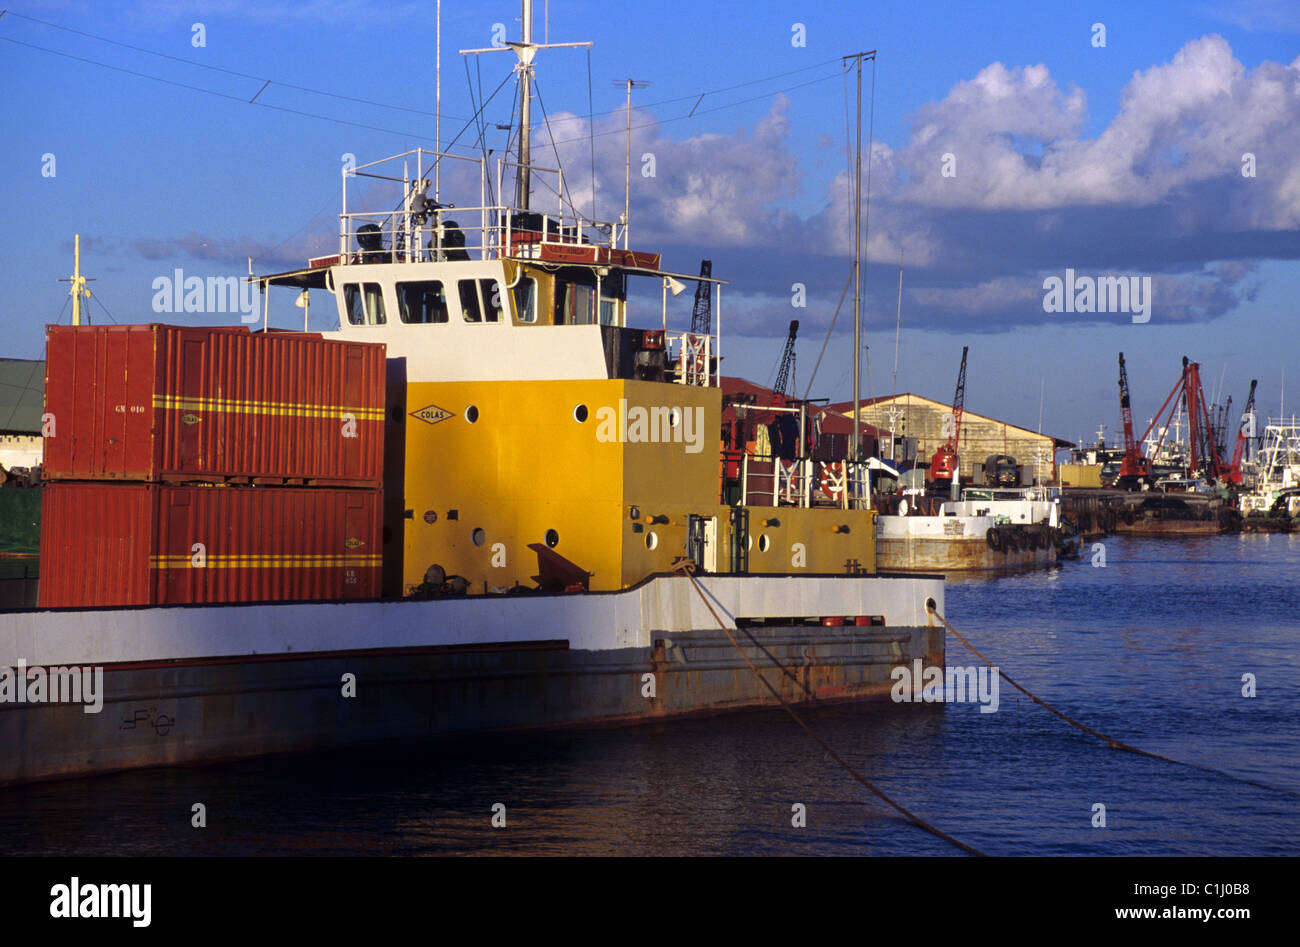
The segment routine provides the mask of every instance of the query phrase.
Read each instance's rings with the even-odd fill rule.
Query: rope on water
[[[947,631],[1001,677],[1031,700],[1076,728],[1095,737],[1113,748],[1149,758],[1214,774],[1244,784],[1288,795],[1300,797],[1300,792],[1249,779],[1209,766],[1175,759],[1136,747],[1097,731],[1075,720],[1030,692],[995,665],[959,633],[933,605],[927,605],[928,611],[943,624]]]
[[[933,826],[894,801],[840,756],[825,740],[810,728],[752,662],[715,609],[698,580],[693,574],[695,565],[690,559],[676,565],[674,571],[689,578],[696,591],[720,628],[754,674],[780,704],[786,712],[838,765],[863,786],[902,816],[905,820],[972,855],[983,857],[984,853]],[[773,663],[784,672],[793,676],[772,654],[759,646]]]

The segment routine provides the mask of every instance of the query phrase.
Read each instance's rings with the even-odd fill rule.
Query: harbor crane
[[[709,335],[711,331],[712,301],[712,294],[710,284],[706,281],[711,275],[711,260],[706,259],[701,261],[700,274],[701,279],[697,283],[692,316],[692,324],[691,333],[697,335]]]
[[[1124,356],[1119,352],[1119,379],[1120,401],[1124,438],[1124,453],[1121,463],[1117,485],[1132,489],[1142,479],[1151,476],[1150,461],[1143,456],[1137,447],[1134,436],[1130,396]]]
[[[1191,361],[1184,355],[1182,372],[1178,381],[1142,436],[1142,442],[1161,423],[1168,409],[1171,418],[1161,426],[1161,432],[1151,456],[1157,456],[1162,445],[1173,416],[1178,410],[1180,404],[1186,407],[1189,429],[1187,478],[1202,476],[1211,481],[1224,482],[1228,472],[1221,458],[1221,451],[1215,441],[1208,409],[1199,374],[1199,363]],[[1127,392],[1126,378],[1121,373],[1122,401]]]
[[[1232,458],[1226,473],[1227,482],[1237,485],[1243,484],[1242,464],[1245,446],[1248,439],[1254,435],[1254,408],[1257,380],[1253,379],[1250,384],[1249,393],[1242,416]]]
[[[795,361],[795,345],[799,324],[799,320],[792,320],[789,325],[788,335],[782,355],[773,389],[777,394],[783,397],[786,395],[786,390]]]
[[[952,405],[951,421],[945,418],[948,436],[946,442],[938,448],[932,457],[930,468],[930,480],[935,481],[944,481],[951,482],[959,480],[960,463],[958,454],[960,433],[964,404],[968,347],[964,346],[962,354],[958,378]]]

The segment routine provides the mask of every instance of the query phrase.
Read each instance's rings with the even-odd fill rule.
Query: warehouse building
[[[0,483],[6,479],[5,471],[13,469],[23,471],[39,466],[42,459],[42,439],[41,435],[45,376],[45,362],[40,360],[5,359],[0,359]]]
[[[1032,484],[1037,469],[1039,478],[1045,482],[1055,478],[1055,451],[1074,447],[1071,442],[1036,432],[964,409],[958,446],[961,479],[982,483],[985,461],[996,455],[1013,457],[1020,470],[1020,483]],[[917,466],[927,465],[934,452],[946,442],[951,425],[952,405],[911,393],[864,400],[861,404],[861,420],[882,432],[879,457],[888,461],[892,457],[905,464],[914,458]],[[851,418],[853,402],[842,402],[829,407]],[[891,430],[895,444],[890,451]]]

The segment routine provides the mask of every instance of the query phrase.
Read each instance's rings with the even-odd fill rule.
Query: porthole
[[[485,530],[480,527],[473,530],[471,534],[472,543],[476,546],[482,546],[486,540]]]
[[[576,422],[583,423],[588,419],[588,407],[584,404],[579,404],[574,408],[573,415]]]
[[[476,406],[470,404],[465,411],[465,419],[472,424],[478,420],[479,412]]]
[[[652,531],[648,531],[645,540],[646,548],[649,550],[655,550],[658,545],[658,537],[656,532]]]
[[[553,548],[557,546],[559,542],[559,535],[557,531],[553,529],[549,529],[545,534],[544,539],[546,546],[550,548]]]
[[[668,423],[670,427],[675,427],[679,425],[681,412],[679,408],[675,407],[671,407],[668,411],[667,416]]]

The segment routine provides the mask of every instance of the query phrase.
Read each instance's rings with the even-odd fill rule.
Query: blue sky
[[[617,78],[650,81],[634,98],[633,156],[656,155],[656,177],[632,176],[633,244],[662,251],[667,267],[693,273],[704,255],[730,284],[723,294],[726,371],[768,381],[790,318],[802,321],[797,387],[802,393],[849,270],[844,81],[838,57],[877,48],[865,310],[871,369],[863,394],[891,391],[899,252],[906,254],[898,389],[949,398],[962,345],[971,346],[967,407],[1037,428],[1043,389],[1043,430],[1072,440],[1118,422],[1116,351],[1126,351],[1138,423],[1145,423],[1175,382],[1182,354],[1203,362],[1202,378],[1240,405],[1253,376],[1264,411],[1276,413],[1284,374],[1300,405],[1295,339],[1300,213],[1300,6],[1273,1],[1108,3],[623,3],[552,0],[548,20],[552,42],[590,40],[598,216],[616,217],[622,201],[625,114]],[[5,356],[39,357],[45,324],[60,317],[76,231],[94,292],[118,321],[151,321],[152,280],[161,275],[227,275],[287,268],[332,247],[341,155],[367,160],[433,142],[434,2],[216,0],[204,3],[26,3],[0,19],[0,119],[6,137],[0,160],[9,224],[3,235]],[[588,54],[577,49],[540,53],[539,86],[571,184],[589,209]],[[460,48],[489,46],[497,22],[516,38],[518,3],[444,1],[443,140],[473,112]],[[1086,275],[1151,276],[1155,288],[1150,323],[1134,324],[1127,314],[1044,313],[1042,281],[1069,268]],[[847,304],[810,395],[849,398]],[[487,91],[504,79],[511,56],[496,53],[472,64]],[[288,326],[301,317],[287,296],[273,300],[273,322]],[[503,92],[486,111],[488,122],[508,123],[512,104]],[[324,296],[312,306],[313,328],[329,328]],[[792,284],[806,285],[807,308],[791,307]],[[1255,155],[1255,177],[1241,175],[1245,153]],[[43,155],[55,155],[55,176],[42,176]],[[203,23],[206,46],[193,46],[193,24]],[[220,317],[172,316],[172,321],[221,322]],[[536,33],[544,32],[545,5],[538,0]],[[801,22],[807,45],[791,44]]]

